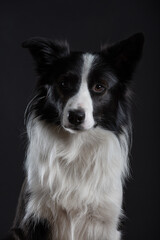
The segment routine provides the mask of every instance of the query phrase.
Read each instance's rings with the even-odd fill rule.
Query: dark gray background
[[[27,50],[21,48],[21,42],[32,36],[41,36],[56,39],[67,39],[70,43],[72,50],[98,50],[101,43],[112,42],[125,38],[136,32],[143,31],[146,39],[143,58],[137,69],[134,79],[134,89],[135,95],[133,113],[133,127],[134,131],[132,155],[131,160],[131,177],[125,188],[125,193],[124,206],[127,217],[124,222],[122,227],[125,240],[146,240],[157,239],[160,233],[159,222],[159,189],[160,185],[159,172],[160,151],[159,130],[160,117],[159,113],[160,71],[159,60],[160,62],[160,20],[159,11],[160,13],[159,1],[142,1],[138,0],[132,1],[125,0],[77,1],[73,0],[41,1],[13,1],[1,0],[0,3],[0,142],[0,224],[0,236],[4,235],[8,230],[11,225],[15,212],[18,196],[23,179],[23,164],[25,152],[25,131],[23,123],[23,114],[26,106],[30,98],[35,82],[32,60]]]

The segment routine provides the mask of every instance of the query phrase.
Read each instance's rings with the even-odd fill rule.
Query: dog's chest
[[[66,135],[59,137],[59,135],[54,134],[54,139],[50,132],[43,128],[37,130],[33,133],[28,151],[26,167],[27,167],[29,190],[34,193],[31,198],[28,208],[28,213],[33,212],[41,216],[48,216],[51,212],[55,212],[57,205],[64,209],[71,212],[77,211],[77,209],[84,209],[88,206],[94,206],[100,204],[100,205],[104,204],[111,191],[113,185],[115,185],[115,179],[119,182],[122,170],[121,153],[119,142],[113,133],[97,129],[88,134],[84,134],[70,138]]]
[[[51,193],[50,195],[54,201],[57,201],[62,204],[63,207],[70,207],[75,209],[81,206],[82,202],[92,201],[100,195],[101,190],[101,186],[106,183],[107,177],[105,173],[105,165],[107,160],[103,148],[99,149],[98,144],[94,146],[90,144],[83,144],[80,146],[73,144],[75,145],[68,147],[67,144],[63,150],[64,146],[58,146],[54,148],[55,153],[51,153],[48,163],[46,165],[42,164],[39,168],[39,179],[41,179],[42,187]],[[53,156],[53,159],[50,157]]]

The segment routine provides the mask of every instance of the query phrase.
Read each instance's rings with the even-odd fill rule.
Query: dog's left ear
[[[138,61],[140,60],[142,53],[144,41],[144,37],[143,33],[138,33],[134,35],[125,40],[119,42],[106,48],[102,48],[101,52],[104,56],[111,66],[112,69],[117,75],[120,80],[126,81],[130,79]]]
[[[68,43],[65,40],[64,42],[60,41],[53,41],[49,39],[39,37],[35,37],[30,39],[29,39],[22,43],[22,47],[27,48],[28,48],[36,63],[38,73],[41,74],[45,73],[45,72],[57,59],[62,58],[68,55],[69,55],[70,52]]]

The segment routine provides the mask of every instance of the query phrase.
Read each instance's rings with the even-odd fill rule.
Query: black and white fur
[[[122,187],[124,180],[128,173],[128,155],[130,146],[131,130],[130,112],[131,88],[131,77],[137,63],[141,56],[144,39],[143,34],[139,33],[127,39],[110,46],[105,47],[98,53],[71,52],[66,42],[54,42],[50,40],[41,38],[32,38],[23,43],[24,47],[29,49],[35,61],[39,78],[34,97],[29,104],[26,111],[26,125],[28,137],[28,147],[25,166],[26,172],[26,179],[23,186],[13,227],[7,239],[36,240],[121,240],[121,235],[118,229],[119,220],[122,215]]]

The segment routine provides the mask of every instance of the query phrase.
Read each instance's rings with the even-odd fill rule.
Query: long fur
[[[130,84],[133,71],[141,56],[143,43],[143,35],[139,33],[126,40],[104,49],[98,53],[71,52],[67,43],[54,42],[41,38],[34,38],[25,42],[23,46],[28,48],[36,62],[39,79],[35,95],[29,104],[26,111],[26,124],[28,139],[28,145],[25,164],[26,178],[21,193],[16,216],[11,233],[7,239],[24,240],[121,240],[121,234],[118,230],[119,222],[123,214],[122,208],[123,184],[129,172],[128,160],[131,138],[130,100],[131,96],[131,89]]]
[[[95,219],[103,223],[103,230],[101,234],[102,240],[105,236],[111,239],[115,239],[115,236],[111,238],[114,233],[108,233],[108,226],[114,223],[116,228],[118,223],[117,218],[121,214],[122,191],[122,181],[128,170],[127,164],[128,152],[128,136],[124,133],[117,137],[111,132],[96,128],[88,132],[84,132],[77,135],[72,135],[59,128],[52,129],[48,126],[44,125],[36,120],[32,120],[28,124],[28,131],[30,134],[30,142],[28,150],[26,166],[28,174],[28,183],[29,191],[35,193],[31,197],[28,205],[24,221],[34,214],[36,218],[46,218],[54,222],[66,222],[56,227],[57,231],[54,233],[55,239],[69,239],[71,235],[76,239],[97,239],[96,232],[89,232],[85,229],[92,227],[94,229],[97,225],[89,226],[90,222],[87,223],[87,218],[94,217],[91,212],[94,210]],[[72,226],[70,235],[66,238],[66,231],[68,231],[68,225]],[[64,208],[66,212],[66,220],[61,212]]]

